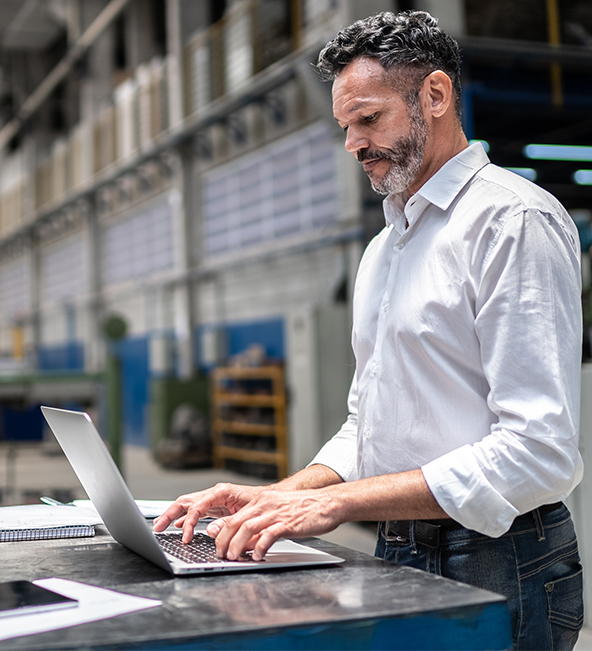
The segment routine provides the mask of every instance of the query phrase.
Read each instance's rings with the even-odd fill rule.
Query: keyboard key
[[[196,533],[190,543],[184,544],[181,539],[181,534],[172,534],[162,533],[155,536],[162,549],[176,558],[189,563],[226,563],[226,559],[219,558],[216,554],[216,548],[214,539],[200,533]],[[247,554],[239,559],[242,562],[254,562]]]

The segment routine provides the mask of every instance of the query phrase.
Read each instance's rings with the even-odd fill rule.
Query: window
[[[322,228],[335,222],[338,212],[334,144],[328,125],[320,123],[211,172],[206,176],[204,196],[204,239],[206,255],[213,255],[284,237],[291,234]]]
[[[107,226],[103,233],[103,241],[102,262],[104,283],[111,284],[131,280],[172,268],[174,263],[173,248],[172,213],[168,198],[160,200],[139,212],[115,224]]]
[[[10,319],[29,311],[30,307],[29,276],[29,268],[26,257],[22,257],[4,264],[0,268],[0,311],[4,319]]]
[[[53,302],[64,302],[88,292],[88,257],[82,233],[77,233],[45,247],[41,253],[41,283],[43,300]]]

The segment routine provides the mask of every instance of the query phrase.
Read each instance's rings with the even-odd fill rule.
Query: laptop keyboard
[[[174,534],[160,533],[155,536],[158,541],[161,548],[169,554],[185,562],[192,563],[224,563],[229,562],[216,556],[216,548],[214,539],[200,533],[195,533],[193,538],[190,543],[185,544],[182,542],[180,534]],[[254,562],[247,554],[238,560],[242,562]]]

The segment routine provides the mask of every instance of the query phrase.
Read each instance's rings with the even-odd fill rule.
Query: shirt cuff
[[[421,467],[427,485],[441,508],[452,518],[468,529],[474,530],[491,537],[499,537],[508,531],[519,512],[494,488],[483,474],[474,457],[470,445],[465,445],[438,458]]]
[[[332,439],[327,442],[321,449],[307,467],[316,464],[321,464],[328,467],[338,474],[344,481],[353,481],[358,479],[356,454],[354,449],[354,454],[344,454],[343,444],[342,440],[336,442]]]

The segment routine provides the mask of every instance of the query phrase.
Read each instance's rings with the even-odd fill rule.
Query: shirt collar
[[[481,143],[475,143],[470,146],[445,163],[410,199],[416,204],[424,204],[426,200],[442,210],[447,210],[453,201],[470,179],[481,169],[490,162]],[[404,219],[408,204],[406,193],[389,194],[382,203],[387,224],[396,225]],[[419,197],[423,198],[425,201],[418,202]]]

